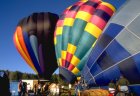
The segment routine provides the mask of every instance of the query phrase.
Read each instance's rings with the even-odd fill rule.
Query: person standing
[[[28,95],[27,90],[27,83],[26,82],[22,82],[22,92],[21,96],[27,96]]]
[[[22,80],[20,80],[18,84],[18,96],[21,96],[22,92]]]
[[[128,80],[122,75],[121,75],[119,80],[118,81],[116,85],[117,85],[118,91],[128,94],[129,92],[128,84],[129,85],[130,84]]]
[[[75,96],[80,96],[80,92],[82,89],[82,87],[80,81],[76,81],[75,84]]]
[[[111,96],[115,96],[116,90],[116,86],[114,82],[112,81],[114,80],[111,80],[108,86],[109,88],[108,89],[110,94],[108,95]]]
[[[40,82],[38,82],[38,87],[37,92],[37,96],[41,96],[41,91],[42,87]]]
[[[78,96],[78,81],[75,81],[75,86],[74,84],[75,90],[75,95],[73,96]]]
[[[37,84],[34,84],[33,91],[34,89],[34,95],[37,95]]]
[[[43,92],[45,92],[48,96],[49,92],[49,84],[47,83],[45,83],[43,87]]]
[[[6,73],[7,72],[1,71],[0,72],[0,96],[11,96],[10,90],[10,86],[9,79]]]

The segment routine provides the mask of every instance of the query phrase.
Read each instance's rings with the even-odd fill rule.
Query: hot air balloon
[[[76,78],[80,73],[84,66],[88,56],[90,52],[96,41],[102,32],[105,26],[113,14],[120,6],[124,1],[125,0],[120,0],[114,3],[113,0],[111,0],[109,3],[108,0],[100,1],[102,0],[82,0],[71,6],[67,9],[64,12],[58,21],[56,27],[54,38],[55,42],[55,48],[56,52],[57,60],[59,64],[60,72],[60,76],[69,82],[73,82],[77,79]]]
[[[44,79],[49,79],[58,66],[57,65],[55,53],[53,37],[55,26],[58,19],[58,15],[48,12],[44,12],[40,13],[34,13],[29,16],[22,19],[18,24],[15,32],[13,37],[16,48],[20,54],[31,68],[41,77],[46,78]]]
[[[127,78],[130,82],[130,84],[140,84],[140,26],[139,28],[140,22],[140,1],[138,0],[129,0],[129,1],[125,3],[123,7],[118,11],[109,23],[104,32],[100,37],[97,42],[95,46],[92,50],[87,62],[82,72],[82,76],[87,84],[90,86],[106,86],[112,80],[114,80],[119,79],[120,75],[122,75]]]

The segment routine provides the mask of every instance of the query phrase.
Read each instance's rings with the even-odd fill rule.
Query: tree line
[[[38,76],[35,74],[28,73],[24,73],[19,71],[14,71],[4,70],[0,70],[0,71],[4,71],[7,75],[10,81],[12,81],[16,80],[17,81],[21,79],[38,79]]]
[[[14,71],[4,70],[0,70],[0,71],[4,71],[7,75],[10,81],[18,81],[22,79],[32,80],[33,79],[40,79],[37,74],[25,73],[18,71]],[[53,74],[51,78],[50,77],[50,82],[55,83],[60,83],[64,85],[66,84],[66,82],[62,80],[59,76],[59,74]]]

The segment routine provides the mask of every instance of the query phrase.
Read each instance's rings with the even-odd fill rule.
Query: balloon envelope
[[[88,56],[90,52],[96,41],[102,32],[104,28],[108,21],[115,11],[117,9],[121,6],[116,5],[119,4],[121,5],[125,0],[120,0],[115,3],[114,2],[112,3],[113,0],[110,0],[112,2],[108,2],[109,0],[99,1],[101,0],[84,0],[80,1],[66,9],[58,21],[55,33],[55,46],[57,58],[60,68],[60,75],[64,78],[69,82],[73,82],[77,79],[76,78],[80,73],[84,66]]]
[[[94,48],[93,48],[88,60],[82,72],[83,73],[82,76],[87,84],[93,86],[103,86],[108,85],[108,83],[112,80],[118,80],[120,76],[121,75],[122,75],[127,78],[130,82],[132,84],[139,84],[140,82],[140,34],[140,26],[139,28],[140,22],[140,5],[139,7],[140,1],[138,0],[128,0],[130,1],[126,2],[124,6],[117,12],[108,25],[108,26],[104,32],[98,40]]]
[[[17,49],[21,55],[27,63],[35,72],[41,76],[42,76],[47,79],[49,79],[52,74],[56,69],[58,67],[56,61],[55,51],[53,43],[53,36],[56,23],[58,19],[58,16],[55,14],[47,12],[44,12],[40,13],[34,13],[31,15],[22,19],[17,26],[13,39],[14,39],[14,43]]]

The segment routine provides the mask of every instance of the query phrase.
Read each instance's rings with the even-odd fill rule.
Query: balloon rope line
[[[103,50],[96,59],[92,64],[93,65],[89,68],[88,69],[90,70],[94,64],[99,58],[102,54],[109,46],[120,34],[121,33],[122,33],[123,30],[125,30],[127,27],[128,26],[140,15],[140,13],[137,15],[136,16],[133,20],[129,22],[122,31],[121,30],[119,34],[118,32],[118,36],[117,34],[116,37],[113,39],[112,40]],[[88,75],[88,71],[90,73],[88,70],[85,76]],[[93,78],[95,77],[93,76],[92,76]],[[97,41],[97,43],[98,43],[98,42]],[[99,74],[100,74],[100,73],[99,72]]]
[[[140,86],[140,84],[130,84],[132,85],[128,85],[131,86]]]
[[[126,26],[126,30],[133,34],[133,35],[139,39],[140,39],[140,37],[137,35],[127,27]],[[139,13],[137,17],[140,16],[140,13]]]
[[[91,81],[93,79],[95,84],[97,85],[96,81],[92,74],[91,73],[92,72],[88,72],[91,74],[92,78],[88,81]]]
[[[140,37],[137,35],[132,31],[127,28],[126,29],[126,30],[137,38],[140,39]]]

